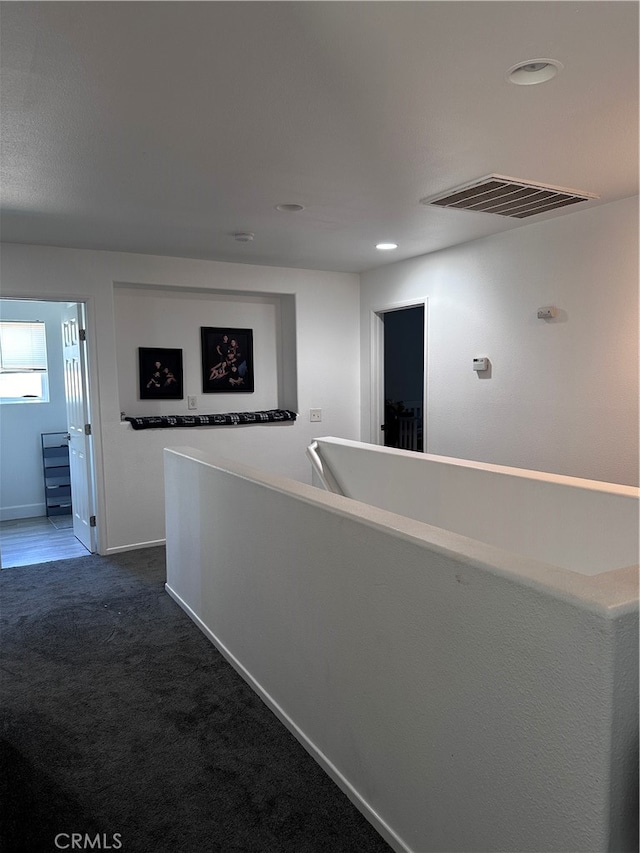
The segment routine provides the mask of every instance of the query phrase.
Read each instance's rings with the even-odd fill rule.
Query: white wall
[[[348,438],[358,438],[359,353],[358,342],[359,278],[355,275],[108,252],[101,252],[12,244],[2,244],[2,294],[6,296],[56,298],[87,302],[94,443],[98,471],[97,506],[99,550],[103,553],[160,541],[164,538],[164,513],[162,447],[186,443],[227,456],[303,481],[310,479],[305,447],[319,430]],[[123,399],[129,405],[132,387],[120,388],[118,350],[123,330],[116,322],[116,301],[122,293],[137,287],[169,288],[191,300],[198,292],[204,301],[208,294],[223,294],[230,304],[241,302],[246,296],[279,297],[284,321],[294,332],[299,418],[295,424],[136,431],[120,420]],[[309,423],[309,408],[322,408],[323,421],[320,426]],[[283,385],[291,385],[291,367],[285,363]],[[186,399],[175,406],[174,413],[187,412]],[[159,322],[166,325],[166,319],[160,311]]]
[[[46,514],[44,494],[41,442],[41,432],[66,431],[67,423],[64,388],[61,324],[62,305],[56,303],[3,300],[0,304],[0,315],[3,320],[15,320],[44,321],[46,334],[49,388],[49,402],[6,404],[0,405],[0,520],[34,517]]]
[[[362,435],[365,442],[379,440],[370,422],[370,313],[395,303],[428,297],[427,450],[433,453],[633,485],[638,484],[638,198],[632,198],[536,224],[365,273],[361,279]],[[487,355],[493,364],[488,377],[472,372],[472,358]],[[555,321],[537,320],[537,308],[554,304],[559,310]]]
[[[226,466],[186,449],[167,453],[167,588],[397,850],[431,853],[462,851],[578,851],[637,851],[638,575],[634,567],[592,577],[545,565],[361,503],[234,464]]]
[[[280,306],[294,327],[299,418],[295,425],[190,429],[188,443],[306,482],[310,473],[303,450],[316,434],[372,440],[369,422],[370,356],[370,311],[399,302],[428,297],[427,439],[429,452],[635,485],[638,477],[637,394],[637,199],[629,199],[520,229],[364,274],[359,314],[359,276],[141,255],[9,244],[2,245],[2,296],[63,299],[87,302],[95,448],[98,467],[97,498],[100,552],[158,541],[164,537],[161,448],[185,442],[185,430],[134,432],[119,416],[131,393],[120,387],[115,287],[167,287],[177,292],[243,297],[257,295],[290,300]],[[492,377],[482,380],[470,368],[475,355],[488,355],[492,361]],[[554,322],[536,320],[538,306],[555,303],[561,311]],[[323,423],[314,428],[307,419],[311,407],[323,409]],[[361,391],[362,436],[357,397]]]

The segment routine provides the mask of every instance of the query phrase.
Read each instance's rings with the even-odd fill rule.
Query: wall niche
[[[253,411],[277,408],[298,410],[297,378],[295,296],[290,294],[243,292],[116,283],[114,287],[114,304],[120,410],[130,416],[146,416],[180,414],[211,414],[230,411]],[[203,393],[200,327],[221,327],[251,329],[253,333],[254,392]],[[182,350],[183,399],[140,399],[138,353],[139,347],[177,349]],[[188,410],[187,397],[196,397],[197,409]]]

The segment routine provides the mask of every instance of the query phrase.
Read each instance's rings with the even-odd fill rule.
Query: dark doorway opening
[[[385,312],[382,316],[384,327],[384,446],[424,452],[424,372],[425,368],[424,345],[424,305]]]

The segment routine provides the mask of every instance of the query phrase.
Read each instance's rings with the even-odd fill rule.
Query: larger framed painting
[[[223,393],[254,392],[253,347],[253,335],[251,329],[245,329],[221,327],[201,327],[201,341],[203,393],[225,392]]]
[[[138,347],[139,365],[139,391],[140,399],[183,399],[183,373],[182,350],[171,348],[152,348]]]

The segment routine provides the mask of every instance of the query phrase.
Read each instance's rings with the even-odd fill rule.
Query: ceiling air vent
[[[496,175],[491,175],[464,186],[427,198],[421,199],[421,204],[457,209],[462,209],[496,214],[513,218],[525,218],[599,197],[593,194],[537,184],[532,182]]]

